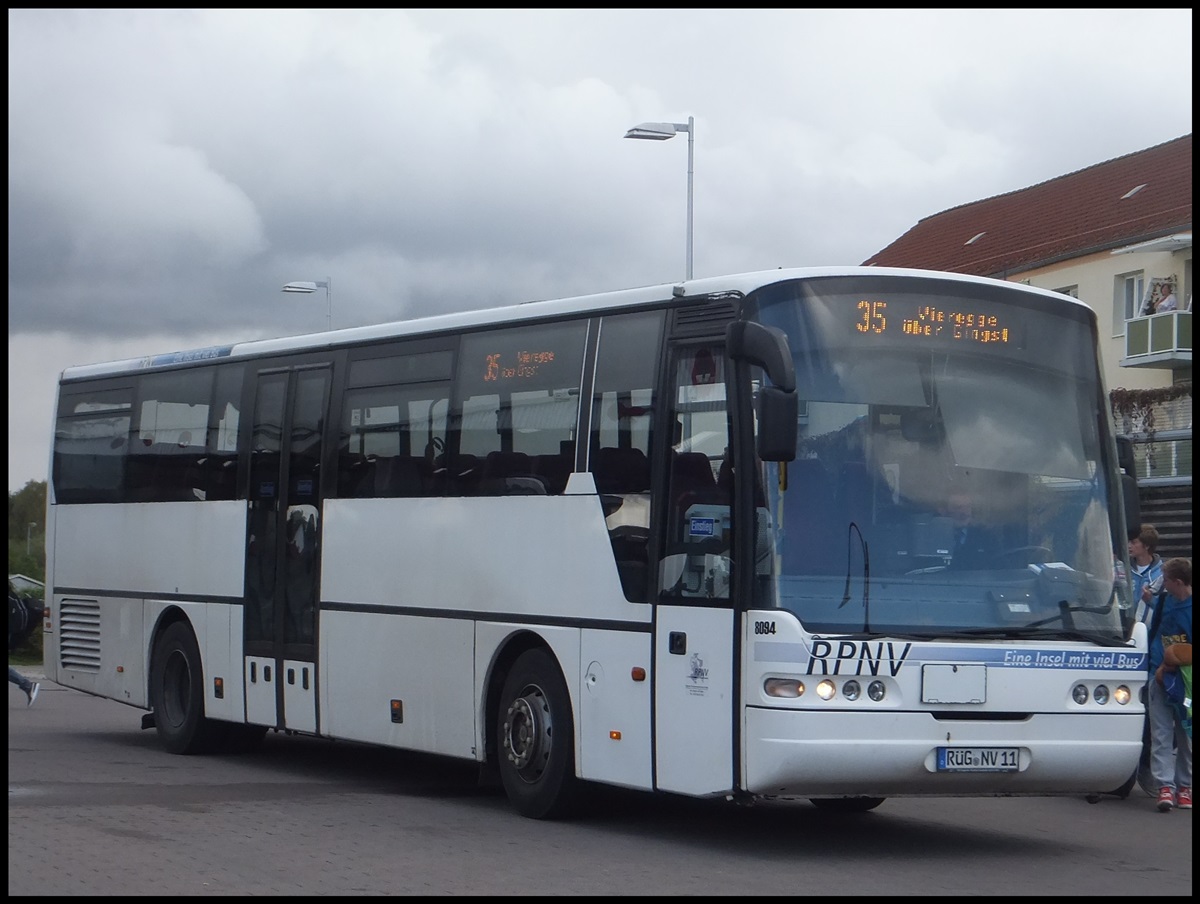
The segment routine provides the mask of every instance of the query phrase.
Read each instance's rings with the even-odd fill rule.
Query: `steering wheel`
[[[1005,561],[1012,560],[1024,562],[1026,564],[1040,564],[1045,562],[1052,553],[1050,549],[1044,546],[1036,545],[1028,545],[1008,549],[1000,553],[998,559]]]

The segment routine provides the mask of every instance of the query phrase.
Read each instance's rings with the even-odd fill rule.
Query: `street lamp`
[[[27,531],[27,556],[31,554],[31,539],[32,529],[37,526],[37,522],[28,522]]]
[[[318,288],[324,288],[327,296],[327,330],[332,329],[332,300],[331,277],[323,281],[302,281],[290,282],[281,289],[285,293],[311,294]]]
[[[662,141],[672,138],[677,133],[686,132],[688,136],[687,187],[686,275],[686,279],[691,279],[693,274],[693,186],[694,118],[689,115],[687,123],[655,122],[644,122],[628,130],[624,138]]]

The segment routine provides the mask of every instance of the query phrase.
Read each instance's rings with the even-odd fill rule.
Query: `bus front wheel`
[[[573,722],[566,684],[554,659],[546,650],[534,649],[519,655],[505,681],[496,719],[500,775],[507,797],[522,816],[539,819],[556,818],[566,815],[572,808],[578,791],[574,768]]]
[[[174,622],[163,631],[156,642],[152,659],[150,694],[158,738],[168,752],[176,754],[197,754],[211,751],[220,739],[219,725],[204,717],[203,678],[199,648],[190,626],[185,622]]]

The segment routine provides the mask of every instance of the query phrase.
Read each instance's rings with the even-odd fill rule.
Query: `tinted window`
[[[464,337],[457,375],[457,403],[451,415],[451,454],[447,460],[448,492],[458,495],[527,493],[561,494],[573,467],[579,405],[579,387],[588,322],[578,321],[490,331]]]
[[[603,505],[612,546],[626,599],[633,601],[647,601],[648,558],[647,553],[650,519],[650,464],[656,377],[663,315],[659,312],[606,316],[601,321],[592,409],[589,463]]]
[[[119,502],[123,497],[125,455],[131,419],[133,392],[131,387],[101,389],[93,387],[77,390],[64,387],[61,393],[54,445],[53,463],[54,497],[58,503]]]

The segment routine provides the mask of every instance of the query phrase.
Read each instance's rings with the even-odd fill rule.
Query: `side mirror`
[[[796,387],[794,367],[785,333],[777,328],[747,321],[733,321],[726,327],[726,339],[727,353],[733,361],[743,360],[762,368],[774,385],[784,392],[794,392]]]
[[[785,333],[777,328],[747,321],[734,321],[726,328],[726,350],[731,360],[743,361],[762,368],[773,385],[762,386],[757,399],[758,416],[757,453],[763,461],[794,461],[798,431],[798,399],[796,395],[795,371]]]
[[[1140,500],[1137,479],[1130,473],[1121,473],[1120,478],[1124,509],[1125,513],[1126,535],[1131,536],[1136,535],[1140,530],[1141,523]]]
[[[1119,466],[1123,472],[1133,476],[1136,472],[1136,466],[1134,454],[1134,447],[1132,439],[1128,436],[1116,436],[1116,441]]]

